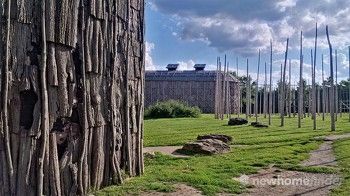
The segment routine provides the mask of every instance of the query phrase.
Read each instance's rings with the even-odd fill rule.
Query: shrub
[[[151,119],[160,118],[173,118],[190,117],[197,118],[201,115],[201,110],[197,107],[192,107],[185,103],[178,101],[173,100],[169,100],[169,101],[162,102],[156,103],[156,104],[149,107],[145,110],[145,118]]]

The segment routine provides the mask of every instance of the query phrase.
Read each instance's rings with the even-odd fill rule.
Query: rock
[[[154,152],[145,152],[144,155],[145,158],[152,159],[156,157],[154,156],[156,156]]]
[[[194,142],[190,142],[184,145],[182,149],[182,151],[193,154],[205,154],[209,155],[225,153],[230,151],[230,146],[224,142],[220,140],[216,139],[201,139],[203,140],[198,140]]]
[[[249,122],[245,119],[241,118],[233,118],[229,119],[228,125],[232,126],[239,125],[243,125],[248,123]]]
[[[253,122],[252,121],[251,126],[261,128],[267,128],[268,126],[268,125],[263,124],[259,122]]]
[[[210,139],[215,139],[219,140],[228,144],[229,143],[232,141],[232,137],[230,136],[219,134],[210,134],[208,135],[199,135],[197,138],[197,140]]]

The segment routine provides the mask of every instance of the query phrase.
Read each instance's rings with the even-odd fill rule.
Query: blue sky
[[[251,76],[256,79],[258,50],[262,50],[261,71],[265,61],[269,63],[269,40],[272,38],[274,47],[273,78],[276,82],[280,74],[280,65],[283,61],[286,39],[290,37],[290,44],[288,57],[292,62],[292,82],[296,83],[299,76],[299,43],[300,31],[304,31],[304,49],[305,79],[311,81],[310,51],[313,47],[316,21],[318,25],[319,37],[316,71],[317,81],[321,81],[321,54],[325,54],[325,73],[328,77],[329,69],[329,53],[325,33],[325,26],[329,25],[333,47],[338,50],[338,80],[347,78],[348,72],[348,45],[350,45],[350,0],[214,0],[147,0],[146,11],[146,70],[163,69],[169,63],[179,63],[182,70],[192,69],[194,63],[206,63],[209,69],[215,69],[216,57],[221,55],[221,59],[226,54],[232,70],[236,70],[236,58],[239,58],[239,71],[241,75],[246,73],[246,58],[249,58]]]

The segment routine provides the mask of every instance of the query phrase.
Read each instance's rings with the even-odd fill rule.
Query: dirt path
[[[247,193],[241,195],[251,195],[255,196],[266,195],[276,196],[283,195],[323,195],[325,196],[329,194],[333,188],[340,184],[340,176],[336,174],[309,173],[305,172],[283,170],[271,167],[273,168],[260,170],[257,174],[250,175],[248,176],[244,175],[237,179],[235,179],[254,188],[249,188]],[[322,139],[326,142],[320,145],[319,149],[310,152],[310,158],[301,163],[302,166],[324,166],[337,167],[337,162],[332,147],[333,142],[340,139],[350,138],[350,133],[340,135],[332,135],[316,138],[318,139]]]
[[[146,147],[143,149],[144,153],[152,153],[159,152],[163,154],[172,156],[174,157],[186,158],[190,157],[187,155],[180,154],[176,152],[178,150],[182,148],[182,146],[160,146],[158,147]]]
[[[168,193],[152,192],[146,192],[139,194],[142,196],[200,196],[202,195],[201,192],[194,188],[190,186],[183,184],[177,184],[175,185],[174,185],[176,190],[173,192]]]
[[[263,196],[268,195],[272,196],[295,195],[300,195],[311,196],[315,195],[322,196],[328,196],[331,190],[340,184],[340,176],[336,174],[313,173],[294,171],[284,170],[273,167],[260,170],[257,174],[247,175],[243,175],[239,178],[234,179],[250,187],[247,192],[241,195],[258,196]],[[337,165],[336,159],[333,152],[332,145],[335,140],[350,138],[350,133],[340,135],[333,135],[317,138],[322,139],[326,142],[320,145],[319,149],[310,152],[310,158],[300,164],[304,166],[327,166],[336,167]],[[144,196],[156,196],[160,195],[169,196],[198,196],[203,194],[195,188],[182,184],[175,185],[176,191],[169,193],[149,192],[140,194]],[[144,153],[150,153],[159,152],[170,156],[186,158],[188,156],[176,153],[176,150],[181,149],[182,146],[163,146],[161,147],[148,147],[144,148]],[[242,147],[234,145],[230,147]]]
[[[254,186],[246,192],[241,195],[258,196],[263,196],[267,195],[272,196],[279,196],[304,195],[308,195],[312,196],[316,195],[321,196],[325,196],[329,194],[331,190],[339,184],[339,176],[332,174],[328,174],[310,173],[294,171],[283,170],[276,168],[272,167],[272,168],[260,170],[257,174],[247,176],[245,175],[235,180],[239,181],[244,184]]]
[[[333,152],[332,145],[333,142],[329,141],[327,141],[320,145],[319,149],[315,150],[310,153],[310,158],[307,160],[301,163],[302,166],[336,166],[337,164],[336,159]]]
[[[144,153],[150,153],[152,154],[156,152],[159,152],[165,155],[169,155],[175,157],[183,158],[187,158],[190,157],[190,156],[177,153],[177,149],[178,150],[182,148],[182,146],[159,146],[155,147],[144,147],[143,150]],[[248,145],[230,145],[231,148],[240,148],[245,147]]]
[[[321,137],[317,137],[318,139],[322,139],[326,142],[320,145],[319,149],[315,150],[310,153],[310,158],[307,160],[301,163],[302,166],[335,166],[337,165],[336,158],[333,152],[332,146],[333,142],[337,140],[342,139],[350,138],[350,133],[346,133],[348,134],[336,135],[332,135]]]

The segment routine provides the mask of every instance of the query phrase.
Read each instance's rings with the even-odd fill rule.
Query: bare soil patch
[[[174,192],[167,193],[153,192],[145,192],[140,194],[140,195],[145,196],[202,196],[201,192],[198,190],[190,186],[183,184],[177,184],[175,185],[174,185],[176,189]]]
[[[301,163],[301,165],[306,166],[335,166],[337,165],[336,158],[334,155],[332,147],[332,143],[331,141],[327,141],[320,145],[319,149],[315,150],[310,153],[310,158],[307,160]]]
[[[263,196],[270,195],[268,196],[301,195],[308,195],[312,196],[317,195],[319,196],[328,195],[332,189],[336,187],[339,183],[339,176],[335,174],[330,174],[310,173],[304,172],[283,170],[276,168],[272,167],[272,168],[260,170],[258,174],[255,174],[247,176],[242,176],[235,180],[238,180],[244,184],[254,187],[247,190],[249,191],[241,195],[258,196]]]
[[[158,147],[146,147],[143,149],[144,153],[152,153],[159,152],[163,154],[168,155],[175,157],[185,158],[190,157],[190,156],[177,153],[177,149],[178,150],[182,148],[182,146],[160,146]]]

